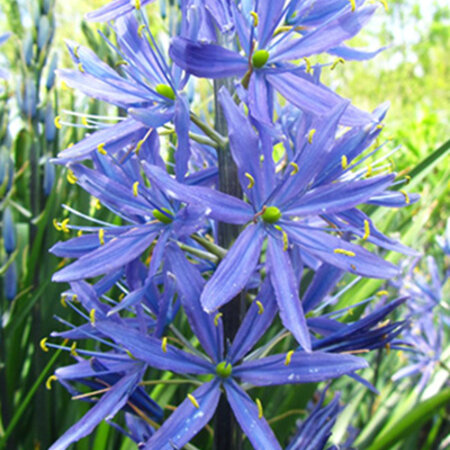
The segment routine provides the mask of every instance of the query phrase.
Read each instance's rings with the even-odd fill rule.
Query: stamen
[[[341,160],[341,166],[344,171],[348,166],[348,160],[346,155],[342,155]]]
[[[356,271],[356,266],[353,264],[351,264],[350,267],[354,270]]]
[[[370,237],[370,224],[368,220],[364,220],[364,228],[365,232],[363,238],[361,239],[366,240]]]
[[[77,343],[75,342],[73,342],[71,346],[71,348],[70,352],[72,356],[77,357],[78,355],[78,353],[76,351],[76,347]]]
[[[79,53],[79,51],[80,45],[76,45],[73,50],[75,56],[78,60],[80,58]]]
[[[389,295],[389,292],[386,290],[381,290],[375,294],[378,296],[384,296]]]
[[[311,129],[308,134],[308,140],[309,144],[312,144],[313,139],[315,132],[316,134],[316,129]]]
[[[259,398],[258,399],[257,397],[255,401],[258,409],[258,417],[260,420],[263,416],[263,407],[261,402]]]
[[[138,35],[141,39],[143,36],[143,30],[144,30],[146,26],[145,24],[141,24],[138,28],[137,33],[138,31]]]
[[[61,229],[64,233],[69,233],[70,231],[68,227],[67,226],[70,220],[71,219],[67,218],[63,220],[60,225]]]
[[[46,381],[45,385],[47,389],[47,390],[51,390],[51,386],[52,382],[57,380],[57,377],[55,375],[51,375]]]
[[[138,193],[139,181],[136,181],[133,185],[133,194],[136,198],[138,195]]]
[[[73,171],[72,170],[68,170],[67,175],[67,179],[70,184],[76,184],[76,183],[78,179],[75,175]]]
[[[163,352],[166,353],[167,353],[167,339],[168,341],[167,337],[163,337],[161,347]]]
[[[261,315],[264,313],[264,307],[262,303],[258,300],[255,301],[255,302],[258,307],[258,314]]]
[[[245,176],[249,181],[249,183],[247,187],[249,189],[253,188],[254,184],[255,184],[255,180],[253,176],[247,172],[246,171]]]
[[[138,11],[141,7],[141,1],[139,0],[135,0],[135,7]]]
[[[99,153],[103,155],[107,155],[107,153],[105,149],[105,143],[102,143],[98,145],[97,149]]]
[[[312,67],[311,62],[308,57],[303,57],[304,62],[305,60],[306,66],[306,73],[311,73],[312,71]]]
[[[385,344],[385,348],[388,354],[390,353],[391,347],[390,343],[386,343],[388,344]]]
[[[354,257],[355,255],[355,253],[354,252],[343,249],[338,248],[334,250],[335,255],[336,254],[342,254],[350,257]]]
[[[40,347],[44,352],[48,352],[49,350],[49,349],[46,344],[48,339],[49,338],[45,337],[44,338],[40,340]]]
[[[126,350],[126,354],[133,360],[134,360],[138,359],[128,350]]]
[[[72,297],[72,302],[79,302],[78,297],[75,293]]]
[[[384,128],[384,124],[381,123],[377,125],[376,128],[379,129],[383,129]]]
[[[367,168],[366,176],[369,177],[372,175],[372,166],[370,165],[368,165]]]
[[[59,224],[56,218],[53,219],[53,224],[54,228],[58,231],[62,231],[62,227]]]
[[[79,63],[77,66],[79,70],[81,73],[85,73],[85,71],[83,67],[82,63]]]
[[[408,184],[411,180],[411,176],[409,175],[405,175],[406,184]]]
[[[61,120],[61,116],[57,115],[59,116],[56,116],[54,120],[54,124],[57,129],[62,129]]]
[[[101,208],[101,203],[99,199],[94,197],[92,200],[92,204],[93,206],[96,210],[100,210]]]
[[[219,324],[219,320],[223,315],[224,314],[220,313],[220,312],[216,314],[214,318],[214,325],[217,327]]]
[[[351,5],[351,10],[352,12],[355,11],[356,7],[355,0],[349,0]]]
[[[96,318],[95,317],[96,311],[93,307],[93,310],[92,308],[89,314],[90,320],[92,326],[95,326],[95,322]]]
[[[191,394],[187,394],[188,399],[189,399],[194,406],[194,407],[198,409],[200,407],[198,402],[196,398]]]
[[[287,251],[289,246],[289,242],[287,233],[278,225],[273,226],[282,233],[283,245],[283,251]]]
[[[383,6],[386,12],[390,11],[389,10],[389,7],[387,1],[388,0],[379,0],[380,2]]]
[[[259,22],[259,18],[258,14],[254,11],[251,11],[250,14],[252,16],[253,20],[253,26],[256,27],[258,26]]]
[[[61,305],[65,308],[67,308],[66,297],[67,297],[66,294],[62,294],[64,295],[61,295],[60,301]]]
[[[336,59],[331,66],[330,70],[334,70],[335,68],[339,63],[344,64],[345,62],[346,61],[342,58],[340,57]]]
[[[398,191],[404,195],[406,204],[410,204],[410,200],[409,196],[407,192],[403,190]]]
[[[83,236],[83,230],[79,229],[81,230],[78,230],[77,235],[79,237]]]
[[[89,126],[86,116],[82,116],[81,119],[82,126],[83,124],[86,128],[87,127]]]
[[[294,350],[289,351],[286,355],[286,356],[284,364],[285,366],[289,366],[291,362],[292,357],[294,353]]]
[[[98,232],[98,236],[100,244],[100,245],[104,245],[105,243],[104,237],[105,233],[104,229],[100,229]]]
[[[293,169],[290,175],[292,176],[298,173],[299,169],[299,168],[298,164],[294,162],[290,162],[289,165],[293,167]]]

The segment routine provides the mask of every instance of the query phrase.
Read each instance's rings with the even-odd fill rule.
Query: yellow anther
[[[407,192],[403,190],[398,191],[401,193],[402,193],[405,199],[406,204],[410,204],[410,200],[409,196]]]
[[[356,5],[355,0],[349,0],[349,1],[351,5],[351,11],[355,11],[356,7]]]
[[[61,117],[59,116],[60,115],[56,116],[54,120],[54,124],[57,129],[62,129],[61,121]]]
[[[49,338],[45,337],[44,338],[40,340],[40,347],[44,352],[48,352],[49,350],[49,349],[46,344],[48,339]]]
[[[138,155],[142,146],[145,142],[145,139],[140,140],[138,143],[137,143],[135,151],[137,155]]]
[[[219,323],[219,319],[224,315],[221,313],[217,313],[214,318],[214,325],[217,327]]]
[[[311,73],[312,69],[312,66],[310,61],[309,58],[305,57],[302,59],[305,61],[306,65],[306,73]]]
[[[128,350],[126,350],[126,353],[131,359],[136,360],[137,358]]]
[[[294,162],[290,162],[290,166],[294,167],[293,168],[293,169],[290,175],[292,176],[293,175],[297,174],[299,170],[299,168],[298,164]]]
[[[67,148],[69,149],[73,147],[74,145],[74,143],[72,142],[68,144]]]
[[[72,302],[79,302],[78,297],[76,294],[73,294],[72,297]]]
[[[273,227],[282,233],[283,245],[283,251],[287,251],[289,246],[289,242],[287,233],[278,225],[276,225]]]
[[[385,344],[385,348],[388,354],[390,353],[391,347],[390,343],[386,343],[388,344]]]
[[[366,176],[369,177],[372,175],[372,166],[370,165],[367,166]]]
[[[289,351],[286,355],[286,356],[284,364],[285,366],[289,366],[291,362],[292,357],[294,353],[294,351],[293,350]]]
[[[188,399],[189,399],[194,406],[194,407],[198,409],[200,406],[196,398],[191,394],[187,394]]]
[[[133,183],[133,194],[136,198],[138,195],[138,193],[139,181],[135,181],[137,182]]]
[[[258,314],[261,315],[264,313],[264,307],[262,303],[258,300],[255,302],[258,307]]]
[[[263,407],[261,402],[259,398],[258,397],[255,401],[258,409],[258,417],[260,420],[263,416]]]
[[[83,230],[79,229],[81,230],[78,230],[77,235],[79,237],[81,237],[83,234]]]
[[[255,184],[255,180],[253,176],[247,172],[246,171],[245,176],[249,181],[249,183],[247,187],[249,189],[253,188],[253,187]]]
[[[362,239],[365,240],[367,240],[370,236],[370,224],[368,220],[364,220],[364,231],[365,231],[364,235]]]
[[[78,353],[76,351],[76,344],[77,346],[76,342],[73,342],[71,346],[71,348],[70,352],[72,356],[77,357],[78,355]]]
[[[377,125],[376,128],[379,129],[383,129],[384,128],[384,124],[381,123]]]
[[[118,298],[119,302],[122,301],[125,296],[125,293],[121,293]]]
[[[84,116],[81,117],[81,122],[83,126],[88,127],[89,125],[86,117]]]
[[[96,318],[95,319],[96,311],[93,307],[93,310],[92,308],[89,314],[90,320],[91,325],[94,326],[95,326],[95,322]]]
[[[113,65],[116,67],[116,68],[124,65],[127,66],[130,64],[126,61],[124,60],[120,60],[118,61]]]
[[[385,296],[389,294],[387,290],[381,290],[377,292],[376,295],[379,296]]]
[[[67,226],[70,220],[68,217],[61,222],[61,228],[64,233],[69,233],[70,231],[68,227]]]
[[[67,179],[70,184],[76,184],[76,183],[78,179],[75,175],[73,171],[72,170],[68,170],[67,175]]]
[[[342,254],[350,257],[354,257],[355,255],[355,253],[351,251],[343,249],[337,248],[338,249],[334,249],[334,253],[337,254]]]
[[[61,231],[62,229],[62,228],[58,222],[56,218],[54,218],[53,221],[54,228],[58,231]]]
[[[97,146],[97,148],[98,152],[103,155],[107,155],[107,153],[105,149],[105,143],[102,143]]]
[[[51,386],[52,382],[57,380],[57,377],[55,375],[51,375],[46,381],[45,385],[47,390],[51,390]]]
[[[339,63],[344,64],[345,62],[346,61],[342,58],[340,57],[336,59],[331,66],[330,70],[334,70],[335,68]]]
[[[80,45],[76,45],[73,50],[73,52],[76,58],[79,59],[80,55],[79,57],[79,51]]]
[[[346,155],[342,155],[341,160],[341,166],[344,171],[348,166],[348,160]]]
[[[405,179],[407,184],[411,181],[411,176],[407,175],[405,175]]]
[[[60,301],[61,305],[65,308],[67,308],[66,297],[67,297],[66,294],[62,294],[64,295],[61,295]]]
[[[251,11],[250,14],[252,16],[253,20],[253,26],[256,27],[258,26],[259,22],[259,18],[258,14],[254,11]]]
[[[92,205],[94,209],[99,210],[101,209],[101,203],[99,199],[94,197],[92,199]]]
[[[71,89],[69,87],[63,79],[60,84],[61,89],[63,90],[67,90]]]
[[[99,241],[101,245],[104,245],[105,243],[104,237],[105,233],[104,229],[99,229],[98,234]]]
[[[80,72],[83,73],[86,71],[84,69],[82,63],[79,63],[77,66]]]
[[[146,26],[145,24],[141,24],[138,28],[137,33],[138,31],[138,35],[141,39],[143,35],[143,30],[144,30]]]
[[[168,341],[167,337],[163,337],[161,347],[163,352],[166,353],[167,351],[167,339]]]
[[[316,134],[316,129],[311,129],[308,134],[308,140],[309,144],[312,144],[313,139],[315,132]]]
[[[379,0],[380,2],[383,6],[386,12],[388,12],[389,8],[387,1],[388,0]]]
[[[139,0],[135,0],[135,7],[138,11],[141,7],[141,1]]]

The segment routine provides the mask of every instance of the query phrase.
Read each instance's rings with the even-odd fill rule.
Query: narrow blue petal
[[[107,315],[109,316],[120,311],[124,309],[129,308],[135,305],[141,301],[145,293],[145,288],[140,288],[142,289],[135,290],[126,295],[115,307],[108,311]]]
[[[172,40],[169,52],[170,56],[179,67],[190,73],[199,77],[214,78],[223,78],[233,76],[243,76],[249,67],[246,58],[237,53],[214,44],[210,44],[191,41],[187,39],[177,37]]]
[[[258,263],[263,242],[265,236],[265,232],[263,228],[257,225],[251,224],[241,233],[204,288],[200,301],[204,309],[210,313],[216,310],[221,306],[231,300],[245,288]]]
[[[283,244],[270,236],[269,238],[267,252],[267,264],[270,278],[275,292],[279,310],[280,317],[284,326],[288,329],[303,348],[307,351],[311,351],[311,341],[310,336],[299,295],[298,287],[291,262],[287,251],[282,250]]]
[[[191,394],[198,403],[198,409],[189,398],[185,399],[165,422],[162,426],[145,444],[144,449],[149,450],[171,450],[181,448],[191,440],[210,420],[215,412],[221,393],[219,387],[220,383],[216,379],[202,385]]]
[[[369,366],[364,359],[345,354],[336,354],[320,352],[304,353],[306,352],[295,352],[291,357],[289,364],[286,364],[286,355],[275,355],[257,360],[246,362],[232,371],[234,375],[241,378],[245,382],[258,386],[318,382],[341,376]]]
[[[384,193],[373,196],[367,203],[368,203],[380,206],[393,207],[405,207],[415,203],[420,199],[420,194],[407,194],[403,192],[397,192],[389,191]]]
[[[128,0],[115,0],[102,7],[96,10],[86,14],[86,20],[90,21],[101,22],[105,22],[113,20],[121,16],[122,15],[127,14],[135,10],[135,2]],[[140,0],[140,5],[141,7],[145,5],[154,1],[155,0]]]
[[[202,359],[194,355],[185,352],[167,343],[165,352],[162,347],[162,341],[156,338],[140,332],[110,320],[106,320],[96,322],[95,327],[102,333],[126,349],[136,358],[159,370],[167,370],[182,374],[206,374],[214,371],[214,366]]]
[[[188,163],[190,156],[190,143],[189,139],[190,117],[190,111],[188,103],[186,99],[182,94],[177,99],[175,106],[174,124],[177,135],[178,142],[175,157],[175,171],[177,180],[183,180],[188,169]]]
[[[276,27],[280,23],[284,7],[284,1],[260,0],[257,4],[258,6],[256,10],[258,17],[258,25],[257,29],[258,33],[258,48],[265,48],[269,40],[271,39]]]
[[[345,46],[341,46],[333,48],[327,50],[328,53],[341,57],[346,60],[350,60],[361,61],[371,59],[381,52],[387,48],[385,47],[380,48],[374,51],[368,51],[352,48]]]
[[[136,387],[141,378],[141,373],[135,373],[124,377],[108,390],[102,397],[83,417],[83,418],[63,434],[50,448],[50,450],[61,450],[66,449],[69,445],[90,434],[101,421],[108,417],[113,417],[121,408],[125,406],[131,393]]]
[[[231,380],[224,383],[224,387],[227,395],[227,399],[240,426],[247,437],[255,449],[274,450],[281,450],[282,448],[276,438],[272,430],[264,417],[259,417],[259,410],[257,406],[248,395],[245,391],[240,388],[236,382]]]
[[[135,120],[139,121],[141,124],[151,128],[157,128],[163,125],[174,118],[175,109],[173,105],[169,106],[157,104],[141,108],[137,107],[128,108],[127,113]]]

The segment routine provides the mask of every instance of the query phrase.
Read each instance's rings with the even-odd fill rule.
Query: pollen
[[[380,2],[383,6],[386,12],[390,11],[389,10],[389,8],[387,0],[379,0]]]
[[[138,193],[139,181],[136,181],[133,185],[133,194],[136,198],[138,195]]]
[[[341,166],[344,171],[348,166],[348,160],[346,155],[342,155],[341,160]]]
[[[264,307],[262,303],[258,300],[255,302],[258,307],[258,314],[261,315],[264,313]]]
[[[146,26],[145,24],[141,24],[138,28],[137,33],[138,31],[138,35],[141,39],[143,36],[143,30],[144,30]]]
[[[76,184],[76,183],[78,180],[78,178],[77,178],[72,170],[68,170],[67,175],[67,179],[70,184]]]
[[[355,253],[351,251],[339,248],[335,249],[334,248],[334,253],[337,254],[342,254],[350,257],[354,257],[355,255]]]
[[[88,127],[89,125],[86,117],[84,116],[81,117],[81,122],[83,126]]]
[[[385,296],[389,294],[387,290],[381,290],[375,294],[378,296]]]
[[[62,295],[61,296],[60,301],[61,305],[65,308],[67,308],[66,297],[68,297],[64,294]]]
[[[345,60],[344,59],[340,57],[335,60],[331,66],[330,70],[334,70],[336,66],[340,63],[343,64],[345,63]]]
[[[372,166],[370,165],[367,166],[366,176],[369,177],[372,175]]]
[[[258,417],[260,420],[263,416],[263,407],[261,402],[259,398],[258,397],[255,401],[258,409]]]
[[[245,176],[249,181],[249,185],[248,183],[247,189],[249,189],[253,188],[255,184],[255,180],[253,176],[247,172],[246,171]]]
[[[79,237],[83,236],[83,230],[79,229],[81,230],[78,230],[77,235]]]
[[[217,327],[219,324],[219,319],[224,315],[221,313],[217,313],[214,318],[214,325]]]
[[[187,394],[188,399],[189,399],[194,406],[194,407],[198,409],[200,406],[196,398],[191,394]]]
[[[105,149],[105,143],[102,143],[98,145],[97,149],[99,153],[103,155],[107,155],[107,153]]]
[[[354,10],[355,12],[356,6],[355,0],[349,0],[349,1],[351,5],[351,9],[352,13]]]
[[[362,239],[365,240],[367,240],[370,236],[370,224],[368,220],[364,220],[364,231],[365,231],[364,235]]]
[[[291,362],[292,357],[294,353],[294,351],[293,350],[289,351],[286,355],[286,356],[284,364],[285,366],[289,366]]]
[[[104,229],[99,229],[98,233],[98,237],[99,239],[100,245],[104,245],[105,243],[104,237],[105,233]]]
[[[403,194],[404,198],[405,198],[405,202],[406,204],[410,204],[410,200],[409,196],[407,192],[403,190],[398,191],[402,194]]]
[[[306,73],[311,73],[312,69],[312,66],[310,61],[309,58],[305,57],[303,58],[306,64]]]
[[[89,314],[90,322],[92,326],[95,326],[95,322],[96,318],[95,319],[96,311],[93,307],[93,310],[92,308]]]
[[[316,129],[311,129],[308,134],[308,143],[311,144],[312,144],[314,135],[316,133]]]
[[[76,351],[76,346],[77,346],[76,342],[73,342],[71,346],[70,352],[72,356],[77,357],[78,355],[78,353]]]
[[[259,22],[259,18],[258,14],[254,11],[251,11],[250,14],[252,16],[253,20],[253,26],[256,27],[258,26]]]
[[[57,377],[55,375],[51,375],[46,381],[45,385],[47,390],[51,390],[51,388],[52,382],[57,380]]]
[[[135,0],[135,7],[138,11],[141,7],[141,1],[139,0]]]
[[[53,224],[54,228],[58,231],[61,231],[62,229],[56,218],[53,219]]]
[[[166,353],[167,353],[167,339],[168,341],[167,337],[163,337],[161,347],[163,352]]]
[[[57,129],[62,129],[61,121],[61,117],[59,116],[60,115],[56,116],[54,120],[54,124]]]
[[[68,227],[67,226],[70,220],[71,219],[67,218],[63,220],[60,225],[61,226],[61,230],[65,233],[69,233],[70,231]]]
[[[49,338],[45,337],[44,338],[40,340],[40,347],[44,352],[48,352],[49,350],[49,349],[46,344],[48,339]]]
[[[291,165],[293,169],[290,175],[292,176],[298,173],[299,169],[299,168],[298,164],[294,162],[290,162],[290,167]]]
[[[80,72],[83,73],[85,72],[84,68],[82,64],[83,63],[79,63],[77,66]]]

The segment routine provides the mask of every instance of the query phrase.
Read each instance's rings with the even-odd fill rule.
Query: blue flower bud
[[[47,43],[50,39],[51,31],[50,27],[50,23],[47,16],[45,15],[41,16],[39,21],[38,36],[37,40],[38,48],[41,49],[45,47]]]
[[[22,86],[22,102],[21,106],[22,114],[30,118],[34,118],[36,116],[37,108],[37,94],[35,82],[31,77],[26,79]]]
[[[11,210],[8,206],[3,213],[3,223],[2,230],[3,240],[5,251],[9,254],[13,253],[16,248],[17,244],[16,239],[16,234]]]
[[[55,169],[54,164],[50,163],[50,158],[48,158],[45,163],[44,170],[44,174],[43,189],[45,196],[49,196],[53,187],[55,178]]]
[[[57,68],[58,64],[58,55],[57,53],[53,53],[52,58],[48,67],[48,72],[46,82],[46,89],[49,90],[54,86],[55,80],[55,72]]]
[[[0,193],[4,194],[9,191],[11,187],[14,174],[14,164],[6,149],[1,149],[0,152]]]
[[[14,299],[17,294],[17,270],[15,261],[14,260],[7,270],[4,279],[4,291],[6,299],[10,301]]]
[[[47,142],[53,142],[55,139],[57,130],[55,124],[55,117],[53,109],[51,102],[48,102],[46,106],[45,113],[45,135]]]
[[[24,39],[23,44],[23,52],[26,65],[29,67],[31,66],[33,59],[33,39],[31,33],[27,33]]]

